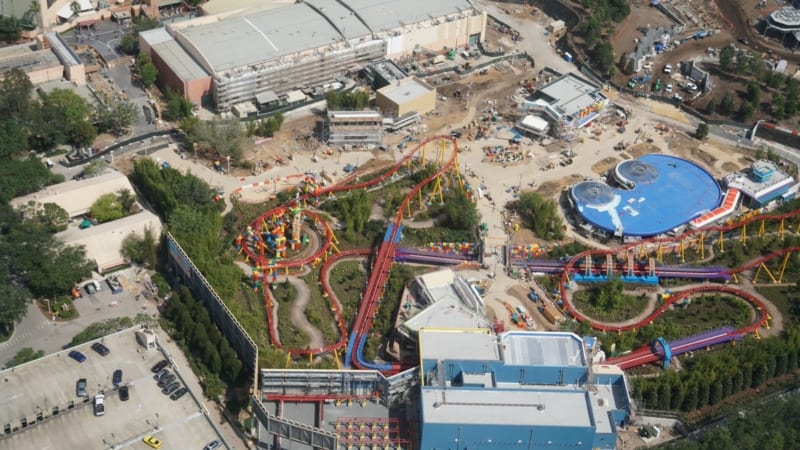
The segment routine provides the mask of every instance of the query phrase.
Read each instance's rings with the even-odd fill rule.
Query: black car
[[[157,373],[163,369],[169,364],[167,360],[162,360],[156,364],[151,368],[151,372],[153,373]]]
[[[178,400],[188,392],[188,388],[183,387],[171,394],[170,398],[173,400]]]
[[[163,388],[163,387],[168,385],[176,380],[177,377],[173,374],[170,374],[158,381],[158,386]]]
[[[98,342],[93,344],[92,344],[91,348],[96,352],[102,356],[106,356],[110,353],[110,349],[103,344]]]
[[[174,381],[165,387],[162,391],[163,394],[167,395],[171,394],[175,391],[180,387],[180,382],[176,381]]]
[[[114,387],[118,387],[121,385],[122,381],[122,370],[118,369],[113,372],[112,382]]]
[[[166,369],[161,369],[153,378],[154,380],[159,381],[163,378],[168,374],[169,374],[169,369],[168,369],[164,368]]]
[[[124,386],[119,389],[120,400],[123,401],[127,401],[129,398],[129,391],[128,386]]]

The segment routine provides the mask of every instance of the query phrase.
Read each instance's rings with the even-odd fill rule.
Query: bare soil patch
[[[621,161],[617,158],[613,157],[607,157],[592,165],[591,169],[594,172],[601,175],[608,171],[617,165]]]

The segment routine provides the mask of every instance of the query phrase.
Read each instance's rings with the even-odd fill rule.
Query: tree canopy
[[[530,228],[539,238],[558,240],[564,238],[563,222],[558,210],[558,206],[555,201],[546,199],[536,192],[531,191],[521,192],[515,206],[526,226]]]

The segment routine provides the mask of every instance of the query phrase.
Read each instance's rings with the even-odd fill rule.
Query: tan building
[[[209,103],[212,86],[212,79],[210,74],[205,71],[191,55],[181,49],[177,41],[167,32],[166,28],[159,28],[139,33],[140,51],[150,54],[154,64],[158,70],[159,83],[163,86],[168,86],[174,91],[181,94],[197,105],[202,105],[206,96],[205,103]]]
[[[0,78],[2,78],[2,74],[13,69],[20,69],[25,72],[32,84],[37,85],[49,81],[62,79],[64,73],[64,69],[58,57],[49,49],[37,50],[34,45],[28,44],[22,44],[3,48],[0,48]]]
[[[377,91],[376,103],[386,117],[402,117],[412,113],[425,114],[435,109],[436,103],[436,91],[434,87],[416,78],[410,77],[398,81],[382,88]]]

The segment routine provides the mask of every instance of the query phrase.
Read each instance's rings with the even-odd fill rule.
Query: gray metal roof
[[[216,73],[253,64],[259,64],[301,51],[313,49],[334,43],[342,39],[341,34],[326,19],[303,2],[272,10],[264,11],[240,17],[236,17],[205,25],[194,26],[177,32],[184,35],[207,61],[209,65]]]
[[[373,32],[377,32],[389,30],[437,17],[473,9],[470,3],[466,0],[341,0],[360,16]]]
[[[419,330],[419,346],[421,360],[442,360],[449,359],[472,360],[499,360],[500,356],[496,336],[489,330],[468,330],[450,329],[446,330],[423,329]]]
[[[580,427],[590,427],[594,425],[589,406],[590,399],[588,391],[576,390],[572,391],[562,390],[494,390],[450,388],[446,390],[429,388],[421,390],[422,416],[425,423],[500,425]]]
[[[595,103],[598,99],[595,94],[599,93],[599,88],[572,74],[567,74],[540,88],[534,96],[540,96],[543,94],[551,99],[550,104],[557,109],[562,114],[572,114],[582,109]]]
[[[193,58],[173,39],[168,40],[151,46],[179,78],[184,81],[188,81],[210,76]]]
[[[501,336],[504,360],[507,364],[516,365],[559,366],[587,366],[582,340],[572,333],[557,333],[509,332]]]
[[[334,0],[305,0],[304,3],[310,6],[326,17],[339,31],[344,36],[348,39],[353,39],[368,35],[370,31],[354,12],[349,9],[341,2]]]

